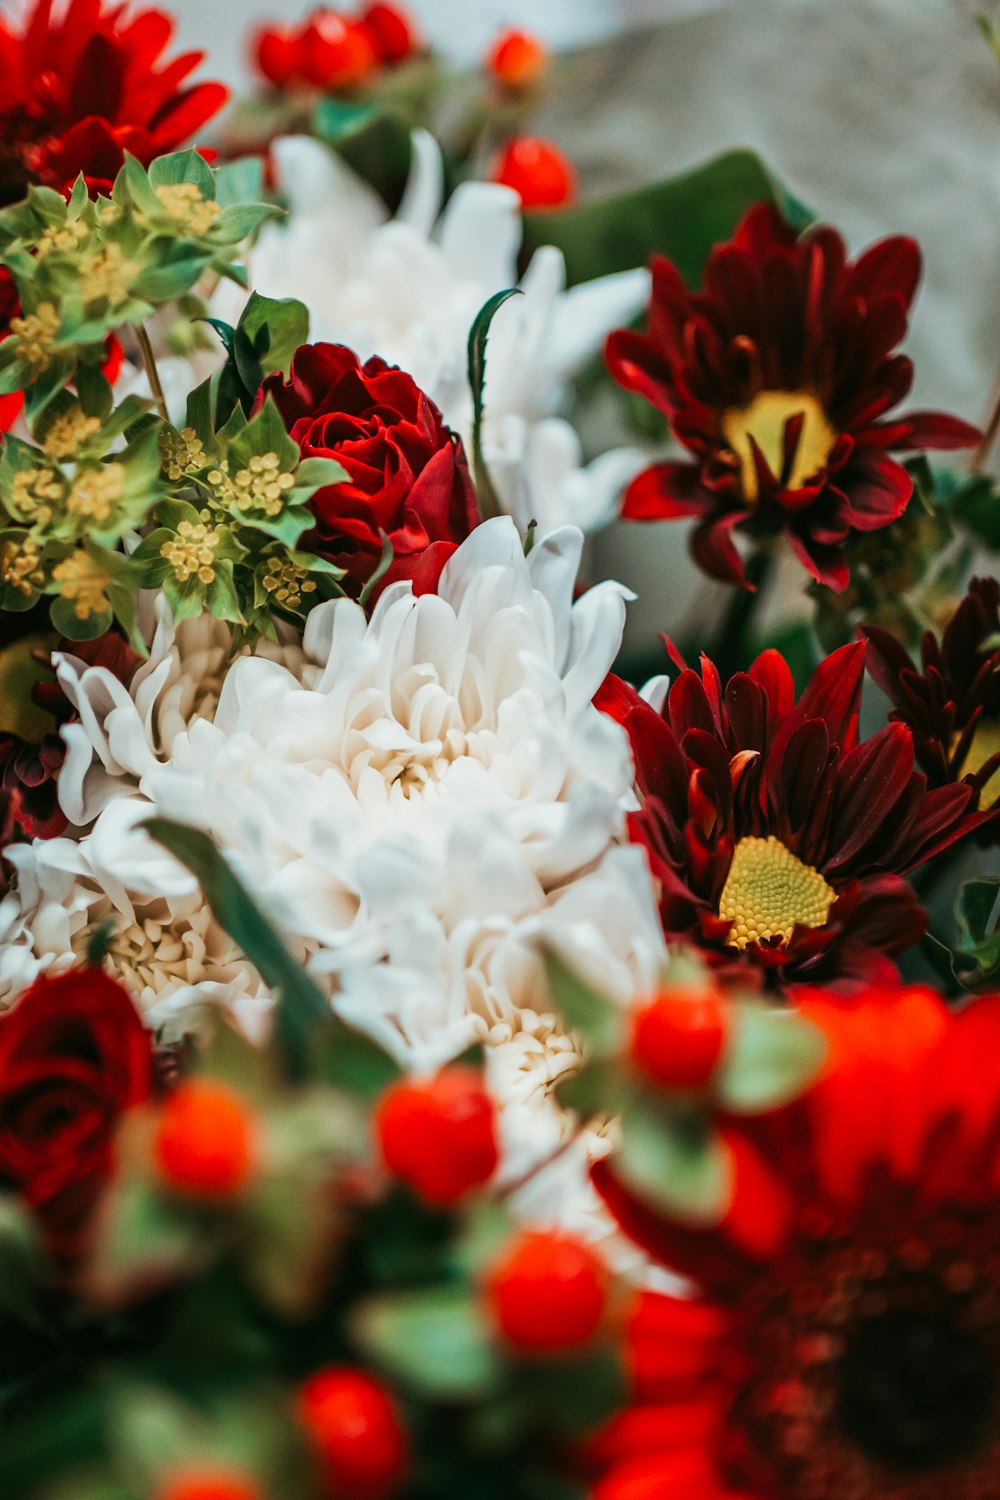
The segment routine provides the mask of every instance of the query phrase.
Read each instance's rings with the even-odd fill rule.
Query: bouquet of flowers
[[[532,34],[504,32],[475,76],[448,69],[396,4],[261,28],[250,41],[262,86],[200,144],[228,94],[174,51],[164,13],[100,0],[34,0],[0,29],[0,1489],[8,1500],[869,1500],[983,1500],[1000,1492],[1000,876],[1000,493],[986,466],[997,427],[904,406],[914,369],[900,349],[922,268],[916,242],[894,234],[856,255],[749,150],[610,199],[587,199],[565,150],[531,131],[545,93],[580,75]],[[727,603],[707,636],[661,600],[665,637],[621,655],[630,590],[596,574],[586,536],[620,515],[666,553],[686,531],[693,569],[722,582]]]

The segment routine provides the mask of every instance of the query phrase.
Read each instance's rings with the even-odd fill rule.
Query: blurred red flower
[[[162,57],[173,35],[174,21],[164,12],[153,9],[131,10],[128,5],[98,0],[71,0],[59,8],[49,0],[36,0],[21,26],[0,17],[0,206],[19,200],[33,182],[66,191],[82,172],[93,192],[108,190],[128,150],[144,164],[181,146],[225,105],[229,91],[218,81],[184,85],[204,54],[192,51],[167,60]]]
[[[946,1494],[962,1500],[994,1493],[999,1452],[997,1402],[1000,1385],[1000,1309],[997,1298],[997,1237],[1000,1232],[1000,1074],[994,1064],[1000,1042],[1000,995],[982,999],[955,1014],[929,990],[869,991],[850,1004],[815,991],[798,995],[802,1012],[825,1032],[829,1050],[825,1071],[804,1099],[768,1115],[731,1121],[722,1128],[732,1167],[733,1195],[721,1223],[706,1226],[669,1220],[630,1195],[615,1178],[613,1157],[594,1168],[595,1181],[622,1227],[660,1263],[688,1280],[688,1297],[647,1294],[633,1317],[629,1341],[633,1402],[601,1433],[590,1451],[598,1472],[592,1500],[919,1500]]]

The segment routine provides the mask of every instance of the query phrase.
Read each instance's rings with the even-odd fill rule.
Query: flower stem
[[[713,659],[724,681],[737,672],[745,669],[749,664],[748,656],[752,626],[769,586],[773,570],[774,550],[766,545],[756,550],[748,559],[745,570],[747,579],[752,588],[736,588],[723,620],[713,651]]]
[[[969,465],[969,471],[974,474],[982,473],[1000,431],[1000,376],[998,376],[993,392],[991,413],[984,430],[983,438],[973,455]]]
[[[169,415],[150,340],[142,322],[134,326],[145,372],[149,383],[154,402],[160,415],[165,422],[169,421]]]

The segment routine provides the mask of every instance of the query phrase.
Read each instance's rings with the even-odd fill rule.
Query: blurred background
[[[854,250],[889,232],[913,233],[925,249],[925,275],[908,344],[918,370],[912,404],[950,409],[975,422],[985,418],[1000,357],[1000,67],[973,21],[976,11],[1000,12],[1000,0],[409,0],[430,41],[460,64],[474,65],[499,26],[520,23],[536,31],[553,47],[579,50],[537,123],[575,158],[585,198],[674,174],[730,146],[750,145],[819,217],[839,227]],[[682,525],[656,528],[655,546],[646,526],[613,526],[596,543],[595,571],[622,577],[641,595],[629,625],[634,639],[646,638],[679,612],[713,616],[722,596],[687,563]],[[174,0],[184,44],[210,51],[212,72],[246,88],[246,37],[258,19],[298,20],[310,8],[305,0]]]

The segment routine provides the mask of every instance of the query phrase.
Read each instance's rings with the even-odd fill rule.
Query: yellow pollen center
[[[1000,750],[1000,718],[980,719],[962,768],[962,774],[974,773],[979,770],[990,758]],[[1000,798],[1000,770],[996,770],[982,789],[980,804],[984,808],[988,808]]]
[[[765,837],[744,837],[736,846],[732,863],[720,901],[719,916],[732,924],[726,943],[742,950],[749,944],[776,938],[787,944],[796,924],[813,927],[825,925],[836,893],[819,872],[801,861],[779,840],[772,835]]]
[[[758,478],[751,441],[752,437],[774,476],[780,477],[784,468],[784,439],[786,423],[800,413],[804,420],[785,487],[791,490],[799,488],[825,465],[837,437],[817,397],[803,391],[765,390],[758,393],[747,407],[727,409],[723,414],[721,425],[724,439],[740,460],[743,493],[746,500],[755,501],[759,494]]]

